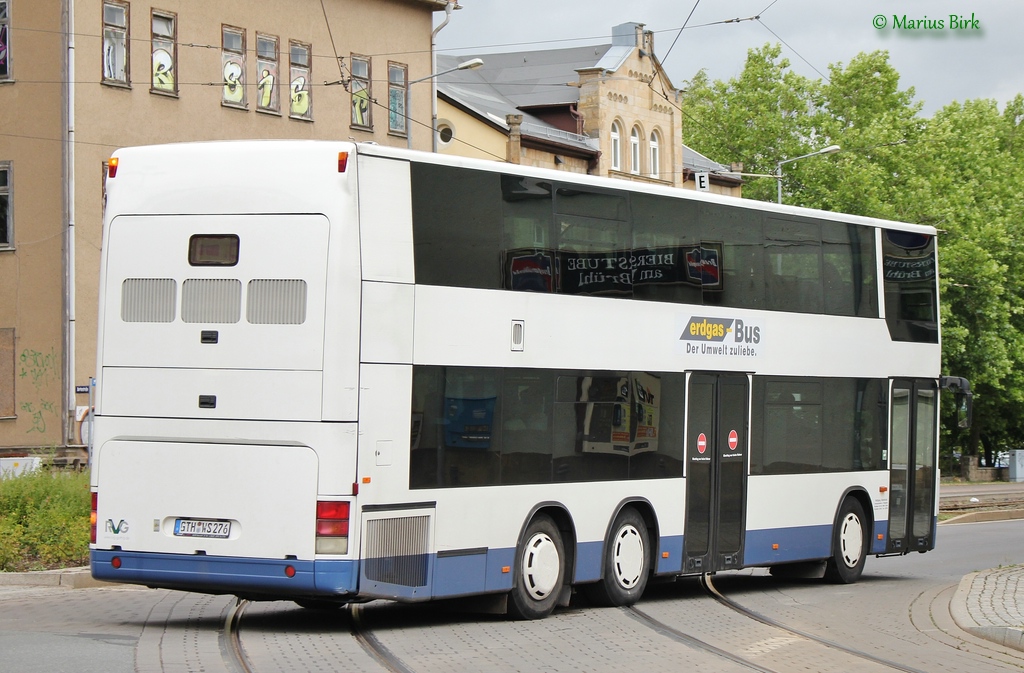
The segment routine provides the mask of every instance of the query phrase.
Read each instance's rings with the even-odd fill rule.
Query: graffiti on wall
[[[48,419],[59,419],[59,412],[56,403],[45,398],[47,389],[60,380],[60,358],[51,346],[49,353],[25,348],[19,356],[18,377],[22,382],[30,384],[35,392],[35,400],[22,402],[19,408],[31,417],[31,424],[26,433],[46,433]]]

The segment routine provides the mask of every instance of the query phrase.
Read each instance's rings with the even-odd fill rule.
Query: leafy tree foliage
[[[887,52],[860,53],[847,64],[832,64],[826,81],[813,81],[793,73],[777,44],[750,50],[743,73],[727,82],[709,80],[703,70],[692,77],[683,100],[683,142],[722,162],[743,162],[746,173],[774,175],[778,162],[836,144],[843,151],[786,164],[783,169],[784,201],[789,204],[932,225],[940,231],[940,288],[942,293],[943,371],[970,378],[975,395],[975,420],[970,436],[960,438],[969,453],[1024,446],[1024,275],[1024,97],[1019,95],[1001,111],[993,100],[975,100],[949,104],[929,118],[923,118],[912,88],[902,89]],[[775,201],[777,184],[773,177],[750,177],[744,185],[744,197]]]

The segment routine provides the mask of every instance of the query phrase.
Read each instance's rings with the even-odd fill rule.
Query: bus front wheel
[[[558,601],[563,588],[565,573],[565,556],[562,537],[553,520],[545,515],[539,515],[529,524],[515,559],[515,580],[508,607],[509,615],[517,619],[536,619],[545,617],[552,612]]]
[[[868,546],[867,531],[867,521],[862,504],[851,496],[844,501],[833,532],[832,557],[827,561],[825,575],[827,581],[843,584],[855,583],[863,572]]]
[[[629,606],[635,604],[641,597],[646,587],[650,571],[650,546],[648,529],[644,520],[634,508],[630,507],[623,510],[616,518],[605,546],[602,580],[594,584],[588,585],[588,596],[596,603],[607,606]]]

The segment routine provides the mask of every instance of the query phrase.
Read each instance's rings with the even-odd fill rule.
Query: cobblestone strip
[[[957,624],[966,631],[1008,647],[1024,651],[1024,605],[1018,604],[1018,599],[1024,600],[1024,594],[1019,593],[1024,586],[1024,566],[1012,566],[969,574],[963,578],[951,605],[951,611]]]

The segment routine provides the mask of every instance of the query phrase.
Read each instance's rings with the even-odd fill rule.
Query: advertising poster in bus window
[[[554,275],[555,267],[551,251],[532,248],[522,248],[505,251],[503,265],[503,286],[507,289],[519,291],[551,293],[555,285]]]
[[[660,380],[655,376],[643,372],[621,376],[581,377],[578,383],[578,406],[577,415],[580,433],[583,439],[581,448],[584,453],[609,453],[623,455],[633,455],[644,452],[657,451],[660,395]]]

